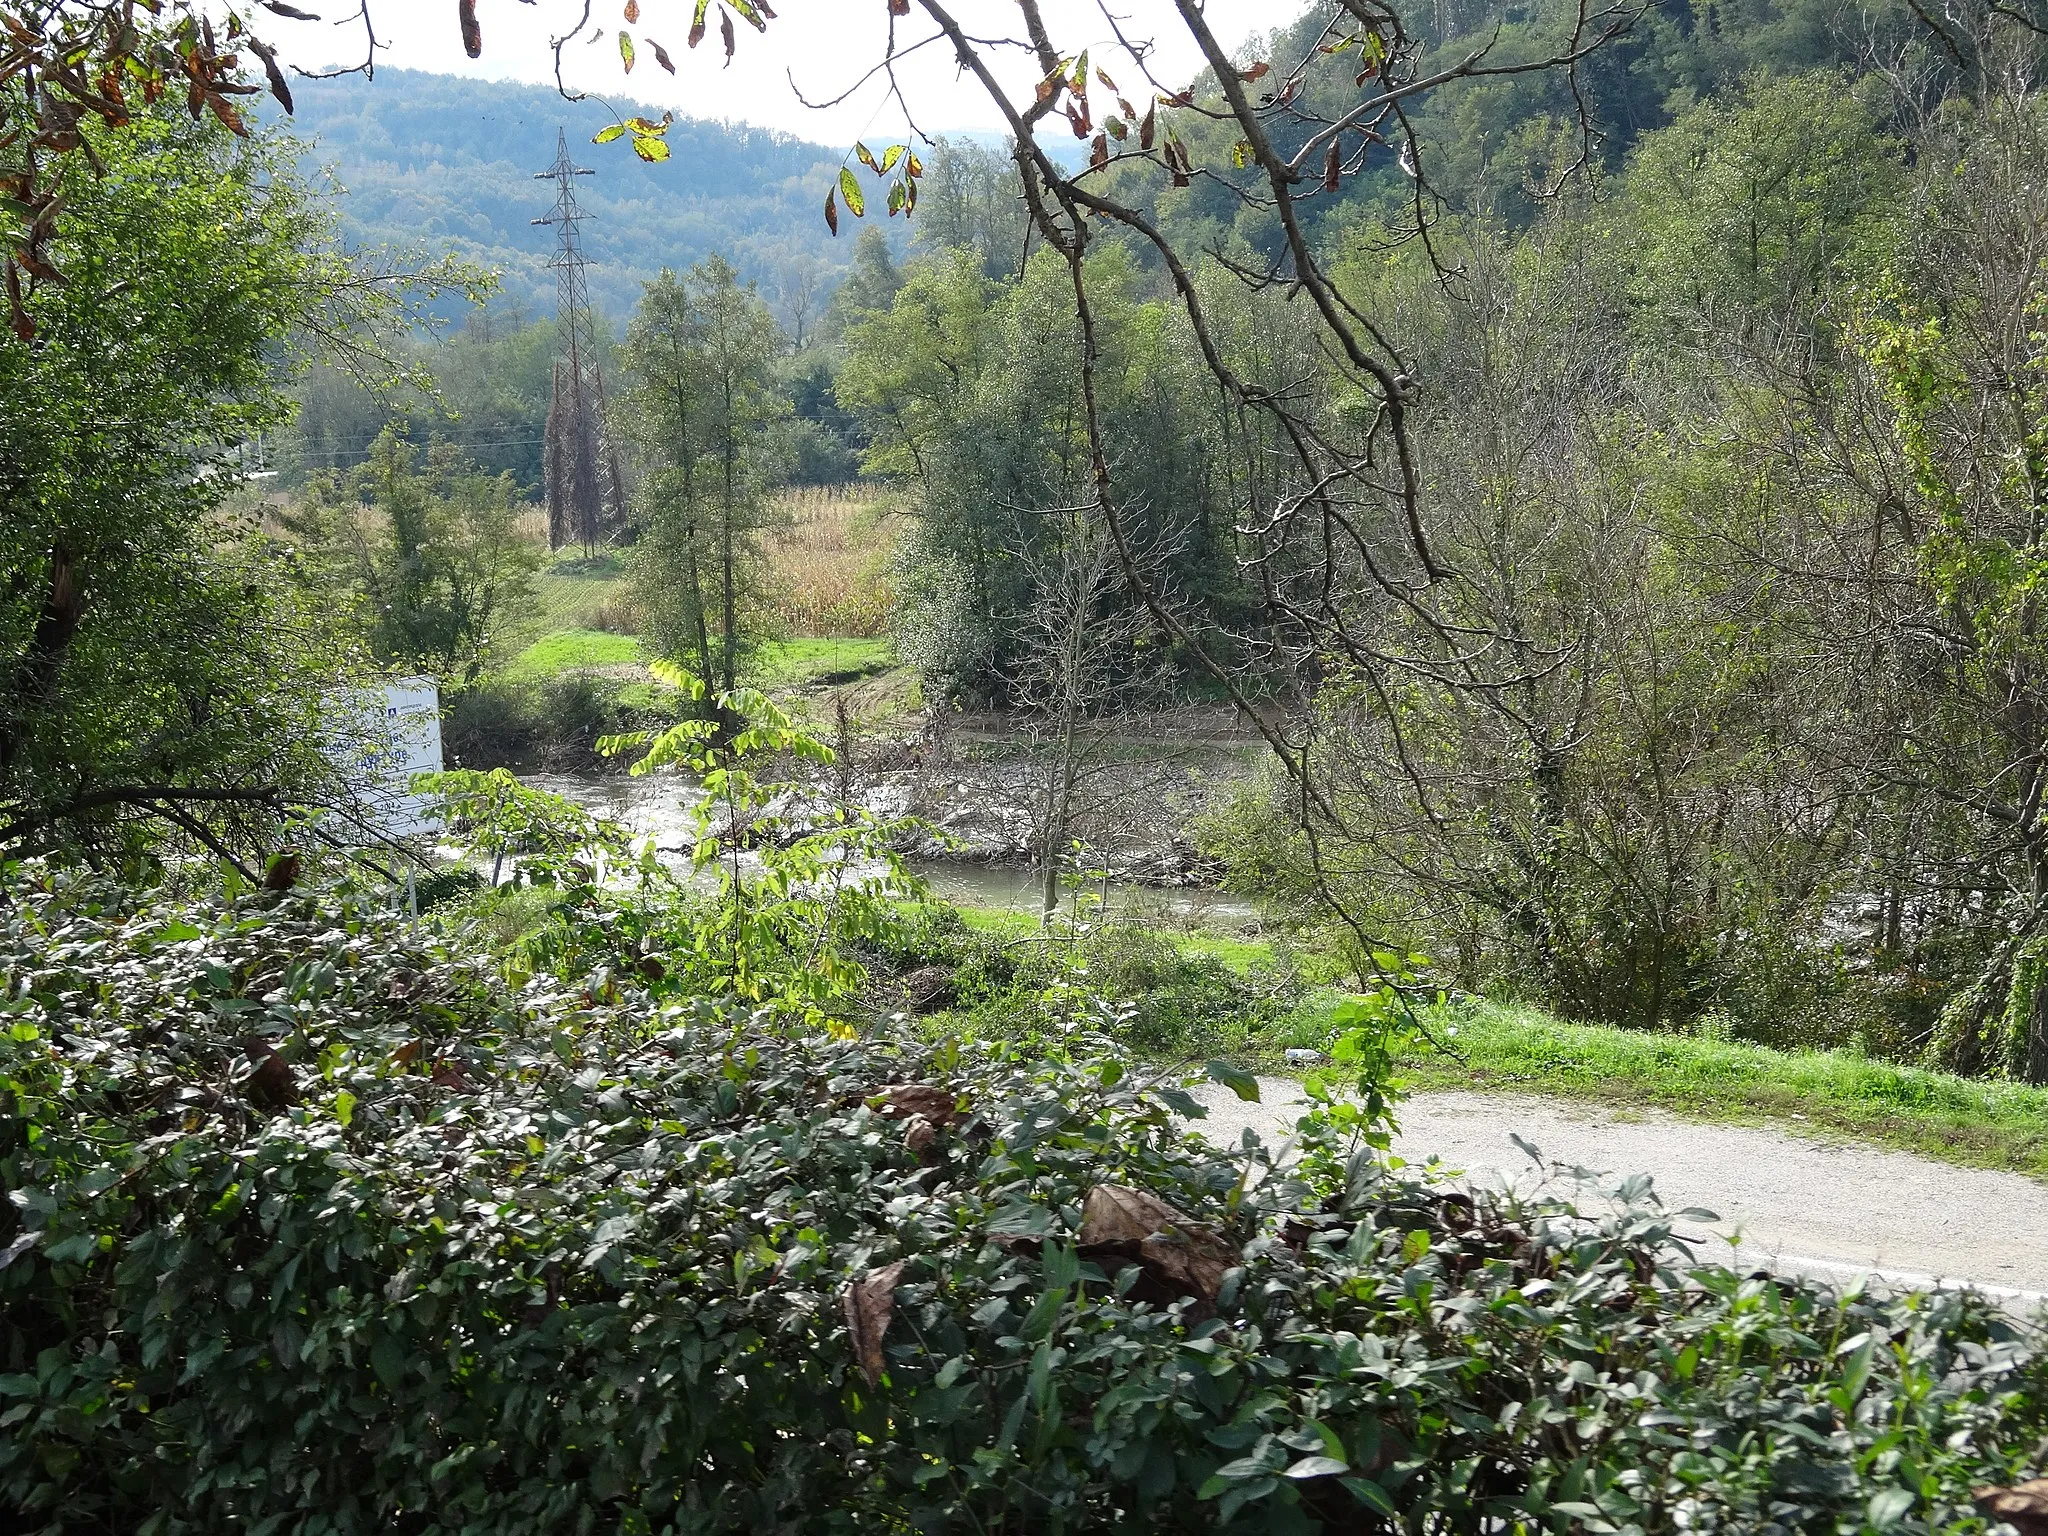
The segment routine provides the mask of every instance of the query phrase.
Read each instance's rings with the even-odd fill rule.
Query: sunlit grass
[[[893,663],[893,646],[887,638],[835,638],[805,637],[764,642],[753,652],[748,669],[751,679],[766,687],[800,686],[833,677],[872,674]]]
[[[1425,1012],[1424,1021],[1443,1049],[1422,1045],[1405,1056],[1400,1072],[1412,1090],[1455,1089],[1547,1095],[1626,1107],[1660,1108],[1687,1118],[1773,1124],[1801,1133],[1845,1135],[1963,1165],[2009,1169],[2048,1179],[2048,1089],[2005,1082],[1979,1081],[1836,1051],[1788,1051],[1697,1036],[1564,1023],[1538,1009],[1467,1000]],[[1263,1070],[1281,1070],[1288,1047],[1328,1048],[1342,990],[1320,985],[1258,1038],[1245,1059]],[[1211,932],[1168,932],[1185,954],[1213,956],[1243,975],[1278,958],[1270,943]],[[1038,926],[1031,914],[1005,909],[961,907],[962,920],[974,931],[1022,939]]]
[[[571,671],[604,666],[633,665],[643,660],[642,646],[636,637],[592,629],[572,628],[552,632],[531,643],[513,659],[507,671],[514,678],[545,679]]]
[[[1744,1043],[1668,1033],[1565,1024],[1535,1009],[1479,1002],[1445,1010],[1439,1031],[1454,1054],[1418,1053],[1405,1068],[1417,1087],[1464,1087],[1654,1106],[1696,1118],[1777,1122],[1812,1131],[1831,1130],[1965,1164],[2015,1169],[2048,1178],[2048,1090],[2005,1082],[1973,1080],[1836,1051],[1781,1051]]]

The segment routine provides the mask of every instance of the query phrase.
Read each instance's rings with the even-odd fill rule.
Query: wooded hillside
[[[593,301],[621,322],[660,267],[686,267],[718,249],[747,277],[767,280],[792,256],[803,253],[835,268],[848,258],[817,217],[841,152],[759,129],[683,118],[668,131],[673,157],[656,165],[591,145],[591,137],[614,117],[598,100],[568,101],[549,86],[468,80],[405,70],[380,70],[375,78],[300,82],[292,130],[306,142],[305,168],[329,171],[347,194],[336,201],[343,236],[364,244],[449,252],[503,272],[504,298],[538,316],[552,312],[555,279],[545,266],[555,232],[529,223],[549,204],[549,189],[532,178],[555,159],[557,128],[566,128],[576,160],[598,172],[578,184],[578,196],[593,218],[584,228]],[[660,116],[659,110],[619,101],[618,110]]]

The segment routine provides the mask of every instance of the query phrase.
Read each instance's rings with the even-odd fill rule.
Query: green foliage
[[[1640,323],[1652,336],[1681,331],[1694,343],[1742,344],[1757,326],[1808,330],[1844,289],[1882,259],[1892,210],[1908,179],[1901,144],[1884,133],[1874,80],[1855,90],[1838,75],[1803,75],[1781,80],[1752,79],[1737,93],[1703,103],[1643,141],[1626,177],[1632,207],[1621,234],[1638,245],[1629,263]]]
[[[1161,931],[1116,921],[1067,929],[969,929],[955,909],[939,904],[909,907],[881,954],[896,971],[933,964],[951,968],[954,1006],[961,1021],[978,1036],[1019,1042],[1051,1038],[1082,1001],[1102,1009],[1103,1028],[1123,1046],[1149,1056],[1181,1060],[1214,1053],[1259,1050],[1276,1025],[1302,1000],[1306,987],[1292,965],[1260,963],[1242,969]]]
[[[636,584],[649,620],[649,646],[663,659],[681,662],[735,690],[761,583],[764,491],[786,467],[768,430],[789,408],[775,386],[773,363],[782,346],[781,334],[763,302],[722,257],[713,256],[681,277],[666,269],[646,288],[624,350],[627,383],[616,420],[641,450],[647,472],[637,495],[637,513],[647,532],[636,554]]]
[[[716,877],[716,896],[689,911],[687,944],[676,948],[680,967],[669,980],[687,995],[725,997],[788,1008],[813,1021],[842,1006],[868,979],[853,950],[884,938],[895,927],[897,902],[918,889],[893,841],[901,826],[882,822],[862,807],[840,803],[806,807],[800,784],[761,779],[762,769],[793,757],[830,765],[835,754],[763,695],[751,689],[711,696],[701,680],[665,662],[649,668],[657,679],[711,708],[662,732],[630,733],[600,743],[607,756],[644,751],[631,770],[636,777],[680,766],[698,781],[692,871]]]
[[[182,109],[141,112],[121,130],[89,129],[103,172],[72,155],[57,169],[68,212],[49,251],[67,280],[29,285],[37,340],[0,343],[0,390],[9,402],[0,434],[0,853],[38,847],[113,862],[148,858],[165,842],[245,853],[272,845],[303,804],[340,801],[345,790],[322,751],[321,715],[357,660],[329,614],[301,595],[289,554],[222,509],[243,472],[237,449],[284,419],[288,368],[308,344],[352,332],[357,359],[373,362],[378,328],[398,316],[404,282],[371,283],[331,245],[324,218],[275,139],[237,140],[216,122],[195,123]]]
[[[471,858],[491,862],[490,887],[498,887],[508,858],[515,860],[512,884],[592,886],[604,883],[608,863],[624,863],[632,841],[625,829],[595,816],[563,797],[524,784],[507,769],[485,771],[455,770],[414,776],[412,792],[431,797],[449,840]]]
[[[592,770],[605,764],[597,744],[606,737],[656,726],[672,717],[675,696],[667,689],[572,670],[545,679],[487,674],[476,683],[444,697],[443,747],[448,760],[460,766],[481,769],[510,765],[559,771]]]
[[[530,576],[541,564],[539,553],[521,534],[519,489],[509,473],[490,476],[448,444],[430,447],[424,468],[416,466],[414,449],[393,428],[386,428],[370,447],[368,462],[352,473],[314,480],[283,522],[309,553],[309,575],[328,602],[349,601],[363,624],[365,642],[381,662],[474,682],[500,629],[531,595]]]
[[[912,263],[888,306],[852,311],[836,393],[870,436],[865,472],[907,478],[914,484],[916,524],[900,558],[901,650],[938,690],[981,703],[1009,701],[1026,652],[1038,581],[1063,521],[1056,509],[1090,504],[1087,447],[1079,381],[1080,337],[1065,263],[1042,251],[1017,279],[991,282],[974,252],[950,249]],[[1216,410],[1193,337],[1168,304],[1146,295],[1138,266],[1117,248],[1090,262],[1097,341],[1105,355],[1100,387],[1107,446],[1130,497],[1129,526],[1141,560],[1172,563],[1173,585],[1203,618],[1221,617],[1240,590],[1225,498],[1237,488],[1212,473]]]
[[[1695,1264],[1639,1180],[1608,1210],[1468,1197],[1391,1177],[1325,1122],[1306,1122],[1307,1164],[1274,1167],[1265,1148],[1214,1151],[1176,1125],[1180,1091],[1151,1083],[1084,1035],[1052,1053],[876,1033],[861,1041],[646,995],[631,957],[514,991],[431,932],[343,893],[253,894],[219,905],[173,904],[27,869],[0,917],[0,963],[15,981],[0,1006],[0,1254],[0,1511],[15,1530],[365,1532],[987,1528],[1150,1531],[1388,1529],[1983,1531],[1969,1489],[2020,1477],[2043,1423],[2039,1367],[2003,1316],[1965,1294],[1888,1302]],[[1086,1196],[1108,1183],[1150,1192],[1216,1234],[1229,1259],[1206,1303],[1160,1290],[1155,1270],[1087,1239]],[[898,1084],[926,1085],[958,1107],[915,1152],[891,1103]]]

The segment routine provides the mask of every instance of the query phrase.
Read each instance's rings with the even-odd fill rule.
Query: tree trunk
[[[10,698],[4,702],[5,713],[0,718],[0,770],[12,765],[28,732],[27,716],[54,694],[64,657],[77,632],[83,615],[83,593],[76,554],[61,541],[51,551],[45,601],[29,643],[18,663]]]

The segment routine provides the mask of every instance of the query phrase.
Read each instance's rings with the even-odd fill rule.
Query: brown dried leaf
[[[894,1292],[906,1262],[900,1260],[870,1272],[860,1280],[849,1282],[842,1294],[842,1307],[857,1360],[870,1387],[877,1385],[884,1368],[882,1344],[893,1315]]]
[[[33,320],[26,311],[22,297],[19,277],[18,258],[10,257],[0,269],[9,302],[12,329],[17,338],[24,342],[32,341],[37,333]]]
[[[259,1108],[274,1111],[299,1103],[301,1098],[296,1081],[288,1065],[275,1051],[269,1042],[258,1036],[249,1036],[243,1042],[244,1053],[254,1066],[244,1083],[244,1095]]]
[[[473,1085],[460,1063],[443,1059],[436,1062],[430,1071],[430,1081],[437,1086],[460,1092],[470,1092]]]
[[[295,110],[292,96],[286,79],[277,61],[274,50],[260,40],[252,37],[249,41],[249,48],[262,61],[270,91],[288,114]],[[114,91],[104,92],[118,102],[118,79],[110,73],[106,82],[114,87]]]
[[[921,1116],[939,1127],[949,1125],[959,1118],[958,1097],[951,1091],[930,1085],[918,1084],[896,1084],[886,1086],[873,1096],[882,1100],[879,1111],[884,1118],[899,1119]]]
[[[1082,1248],[1114,1248],[1133,1254],[1150,1279],[1171,1292],[1196,1298],[1205,1307],[1213,1305],[1226,1272],[1241,1263],[1241,1252],[1218,1233],[1148,1192],[1122,1186],[1102,1185],[1090,1190],[1084,1205],[1080,1244]]]
[[[2048,1478],[2037,1478],[2009,1488],[1984,1487],[1974,1490],[1973,1499],[1979,1510],[1992,1518],[2009,1524],[2023,1536],[2048,1536]]]

